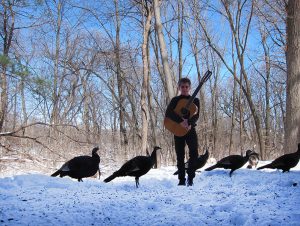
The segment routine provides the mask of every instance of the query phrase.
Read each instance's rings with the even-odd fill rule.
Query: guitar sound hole
[[[182,108],[181,111],[183,118],[188,118],[189,112],[186,108]]]

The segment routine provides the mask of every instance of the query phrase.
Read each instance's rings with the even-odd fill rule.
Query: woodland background
[[[73,0],[2,0],[0,7],[0,71],[1,75],[0,128],[0,173],[22,166],[47,172],[59,166],[65,161],[77,155],[89,154],[93,146],[100,146],[101,166],[115,166],[136,155],[144,155],[157,145],[163,148],[159,156],[159,165],[174,165],[176,160],[172,135],[163,128],[164,111],[171,98],[177,94],[177,79],[188,76],[191,80],[194,89],[208,68],[214,73],[198,95],[200,102],[200,117],[196,128],[199,136],[199,155],[208,147],[212,157],[218,159],[229,154],[239,154],[253,148],[260,154],[262,159],[271,159],[287,152],[294,152],[300,139],[300,108],[291,104],[300,102],[299,24],[299,1],[267,0],[112,0],[85,1]]]

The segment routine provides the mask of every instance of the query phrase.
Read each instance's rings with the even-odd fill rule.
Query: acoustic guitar
[[[212,73],[212,72],[208,70],[202,78],[198,86],[192,95],[189,99],[183,99],[179,100],[174,110],[175,113],[182,118],[186,119],[190,119],[191,117],[197,113],[198,109],[196,105],[193,102],[197,94],[203,85],[210,77]],[[165,117],[164,121],[164,125],[167,130],[168,130],[176,136],[181,137],[187,134],[189,130],[181,125],[180,123],[176,122],[171,119],[167,117]]]

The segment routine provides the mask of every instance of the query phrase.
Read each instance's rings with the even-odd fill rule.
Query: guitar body
[[[181,137],[187,134],[188,133],[188,129],[187,129],[171,119],[166,117],[164,120],[164,127],[176,136]],[[175,113],[181,117],[185,116],[183,115],[181,110],[185,108],[188,102],[188,99],[183,99],[179,100],[174,110]],[[189,114],[189,118],[190,118],[196,113],[198,109],[196,105],[195,104],[191,104],[188,110]]]
[[[192,95],[189,99],[183,99],[179,100],[174,110],[175,113],[182,118],[188,119],[192,117],[198,111],[197,107],[193,102],[197,94],[201,88],[204,83],[209,79],[212,74],[212,72],[208,70],[202,78],[199,84],[196,89]],[[165,117],[164,121],[164,125],[167,130],[168,130],[176,136],[181,137],[187,134],[189,130],[182,126],[178,123],[169,118]]]

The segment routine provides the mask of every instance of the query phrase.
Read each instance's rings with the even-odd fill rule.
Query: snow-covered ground
[[[190,187],[177,186],[177,178],[173,174],[175,167],[169,167],[156,170],[152,169],[148,174],[140,178],[140,188],[135,188],[134,177],[117,178],[108,184],[102,182],[106,175],[98,179],[84,179],[84,182],[78,182],[69,178],[53,178],[46,175],[32,174],[0,178],[0,225],[146,225],[257,225],[300,225],[300,164],[289,173],[283,173],[273,170],[267,170],[259,171],[255,170],[241,169],[234,172],[232,178],[228,176],[229,171],[220,169],[209,172],[197,173],[194,186]]]

